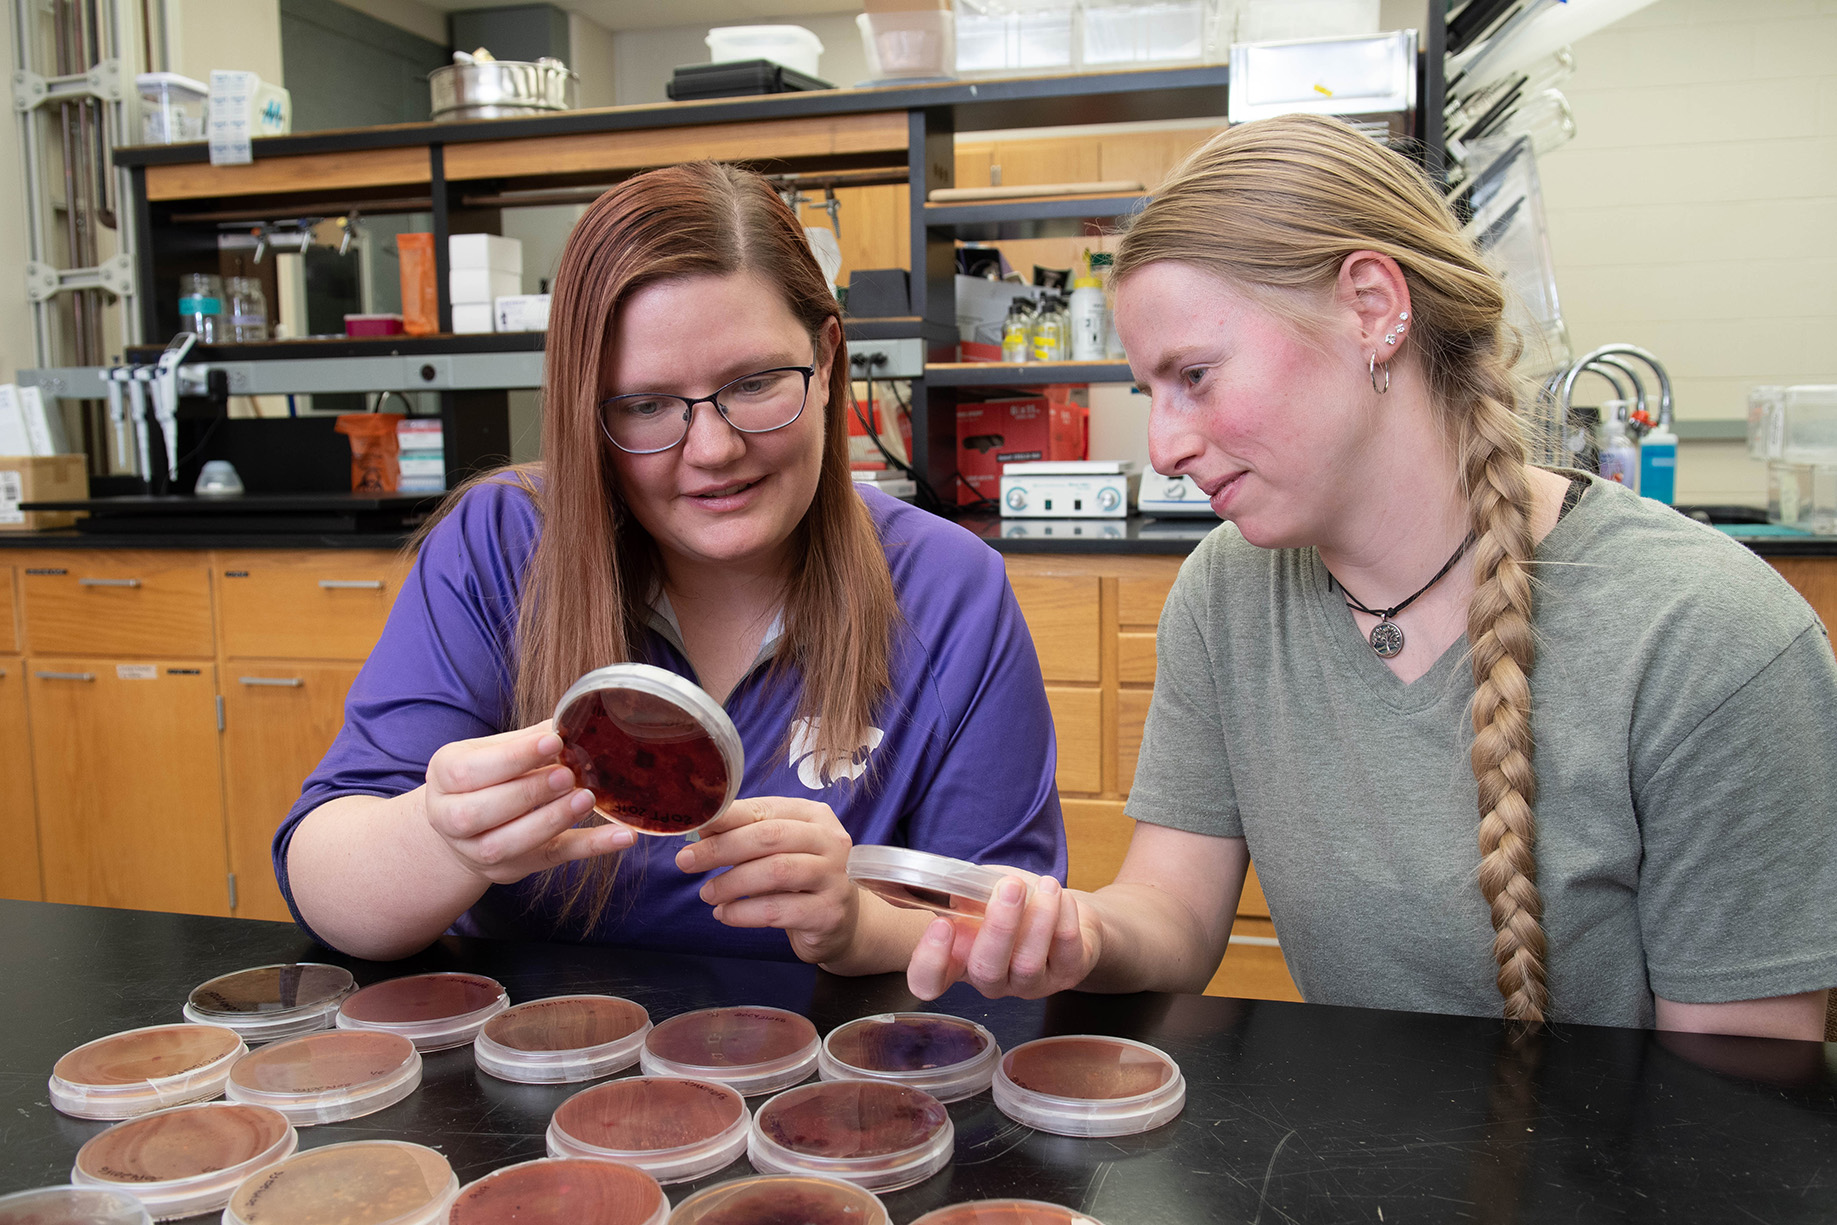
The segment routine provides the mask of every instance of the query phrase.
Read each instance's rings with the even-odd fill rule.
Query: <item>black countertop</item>
[[[1643,1031],[1563,1026],[1517,1042],[1501,1021],[1189,996],[1065,994],[1048,1001],[988,1001],[959,987],[936,1007],[987,1024],[1005,1048],[1048,1033],[1109,1033],[1162,1047],[1182,1066],[1189,1088],[1184,1114],[1151,1134],[1113,1139],[1068,1139],[1007,1121],[984,1093],[950,1107],[957,1133],[954,1163],[925,1183],[883,1197],[898,1225],[945,1203],[1001,1195],[1059,1201],[1110,1225],[1199,1222],[1250,1223],[1464,1221],[1520,1222],[1826,1222],[1837,1218],[1837,1046],[1780,1040],[1662,1037]],[[0,973],[7,984],[6,1041],[0,1048],[0,1193],[66,1180],[77,1148],[106,1125],[65,1117],[49,1107],[46,1080],[56,1058],[75,1045],[129,1027],[174,1022],[191,987],[221,972],[296,958],[347,963],[361,983],[427,969],[472,969],[503,981],[514,1001],[572,992],[605,991],[640,1001],[656,1020],[702,1005],[756,1003],[795,1009],[825,1031],[854,1017],[914,1007],[898,975],[846,980],[800,965],[448,938],[416,958],[389,966],[348,960],[314,945],[290,925],[0,901]],[[427,1055],[423,1086],[403,1102],[360,1120],[301,1129],[301,1147],[396,1136],[438,1146],[465,1183],[506,1164],[541,1156],[549,1114],[579,1086],[519,1086],[479,1073],[468,1047]],[[742,1161],[698,1183],[668,1188],[673,1203],[696,1187],[748,1172]]]

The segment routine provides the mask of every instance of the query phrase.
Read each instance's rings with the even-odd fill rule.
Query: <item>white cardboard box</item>
[[[490,333],[494,331],[494,313],[492,304],[488,303],[465,303],[452,305],[453,330],[455,334],[467,334]]]
[[[521,290],[521,273],[479,268],[454,268],[449,271],[449,301],[455,304],[490,303],[501,297],[517,295]]]
[[[495,300],[496,330],[502,332],[547,331],[549,321],[550,294],[501,296]]]
[[[522,275],[522,252],[520,239],[484,234],[451,234],[449,238],[449,268],[453,270],[464,269],[489,269]]]

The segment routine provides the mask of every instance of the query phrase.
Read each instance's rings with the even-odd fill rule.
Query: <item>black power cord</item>
[[[894,456],[886,446],[874,424],[874,380],[869,372],[864,379],[867,389],[867,410],[863,412],[861,403],[853,397],[852,380],[850,385],[851,407],[867,435],[888,465],[915,484],[920,508],[945,516],[948,512],[942,499],[928,481],[908,463]],[[850,364],[853,369],[862,369],[886,362],[885,354],[876,352],[851,355]],[[894,397],[902,409],[909,411],[909,404],[897,391],[894,384]]]

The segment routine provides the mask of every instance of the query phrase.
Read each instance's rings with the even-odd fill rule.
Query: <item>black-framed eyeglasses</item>
[[[709,402],[736,431],[752,434],[769,432],[789,426],[802,415],[815,366],[772,368],[735,378],[707,397],[692,398],[662,393],[640,392],[609,397],[599,404],[602,430],[615,446],[630,454],[653,454],[671,449],[686,438],[696,406]]]

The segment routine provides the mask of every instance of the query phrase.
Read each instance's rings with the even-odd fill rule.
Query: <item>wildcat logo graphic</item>
[[[845,758],[839,760],[830,755],[818,755],[817,740],[820,730],[820,719],[800,719],[794,722],[787,763],[796,766],[799,781],[810,790],[822,790],[836,782],[857,779],[867,771],[870,754],[884,741],[884,730],[871,726],[866,729],[866,741]]]

